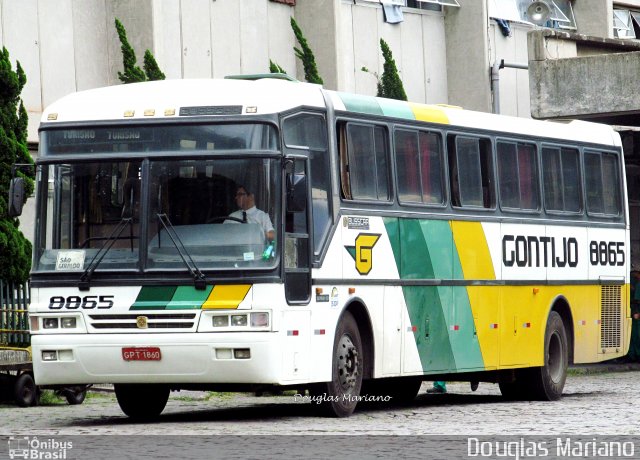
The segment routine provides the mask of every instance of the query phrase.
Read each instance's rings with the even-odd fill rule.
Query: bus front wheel
[[[169,397],[170,390],[168,386],[156,384],[116,384],[114,387],[117,400],[120,407],[123,412],[132,419],[147,420],[158,417],[165,407]]]
[[[363,366],[364,360],[362,342],[357,324],[351,313],[346,312],[343,316],[336,331],[334,345],[332,369],[332,381],[317,385],[312,388],[313,396],[317,397],[320,402],[320,409],[326,415],[337,417],[346,417],[353,413],[358,402],[363,378]]]
[[[532,399],[552,401],[560,399],[566,380],[569,356],[568,343],[566,331],[563,320],[557,312],[552,311],[548,317],[545,334],[544,349],[544,365],[541,367],[533,368],[529,369],[530,375],[529,381],[531,392]]]

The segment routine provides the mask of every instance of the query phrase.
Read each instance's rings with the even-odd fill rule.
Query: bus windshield
[[[221,270],[274,268],[276,261],[273,245],[279,218],[278,191],[279,176],[278,159],[253,155],[241,157],[239,153],[193,158],[185,156],[152,158],[153,152],[147,150],[146,158],[102,161],[69,161],[39,166],[37,179],[41,198],[38,213],[39,227],[35,249],[33,272],[67,272],[144,271],[187,271],[192,263],[200,270]],[[83,151],[91,151],[91,146],[82,141]]]

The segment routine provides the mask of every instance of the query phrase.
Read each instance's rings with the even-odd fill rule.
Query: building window
[[[528,15],[527,10],[532,3],[530,0],[489,0],[488,7],[490,18],[533,24],[533,20]],[[548,8],[549,13],[544,23],[538,25],[550,28],[573,30],[577,29],[574,15],[572,7],[572,0],[544,0]]]
[[[614,37],[624,39],[632,39],[640,37],[640,11],[635,11],[624,9],[613,9],[613,27]]]

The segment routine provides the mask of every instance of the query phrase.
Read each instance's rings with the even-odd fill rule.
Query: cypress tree
[[[293,17],[291,17],[291,26],[301,49],[294,47],[294,51],[297,57],[302,61],[305,74],[305,80],[310,83],[323,84],[323,79],[319,76],[313,53],[306,40],[300,28]]]
[[[401,80],[391,51],[387,43],[382,39],[380,39],[380,45],[385,62],[384,63],[382,76],[378,82],[378,91],[377,96],[406,101],[408,99]]]
[[[21,283],[27,280],[31,264],[32,245],[19,230],[19,220],[8,216],[8,195],[11,176],[11,169],[14,164],[34,164],[27,147],[27,134],[28,116],[20,95],[26,81],[26,76],[19,62],[17,62],[16,71],[13,71],[7,49],[3,47],[0,57],[0,278],[4,281]],[[23,168],[18,170],[17,174],[25,179],[26,196],[32,195],[34,186],[34,173],[33,168]]]
[[[124,72],[118,71],[118,76],[121,81],[126,84],[127,83],[142,82],[146,80],[146,76],[142,69],[137,64],[137,59],[134,51],[128,41],[125,28],[117,18],[115,20],[115,25],[121,44],[121,48],[123,59]]]
[[[279,73],[286,74],[287,72],[281,67],[276,63],[274,61],[270,60],[270,66],[269,64],[270,73]]]
[[[147,49],[144,55],[144,69],[147,81],[163,80],[166,78],[165,74],[161,71],[152,53]]]

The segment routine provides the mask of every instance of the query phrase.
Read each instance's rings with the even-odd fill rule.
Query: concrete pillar
[[[490,73],[490,67],[487,34],[488,22],[488,16],[487,5],[485,1],[471,0],[459,0],[460,8],[446,7],[445,14],[445,25],[448,89],[448,99],[450,104],[462,106],[467,109],[487,112],[491,112]]]

